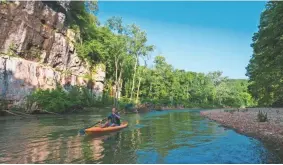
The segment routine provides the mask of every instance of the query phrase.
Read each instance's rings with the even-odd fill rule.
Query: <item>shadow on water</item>
[[[112,163],[182,163],[281,163],[272,152],[268,150],[257,140],[238,134],[230,129],[225,129],[214,122],[208,120],[200,116],[199,111],[173,110],[172,111],[152,112],[144,114],[134,114],[123,116],[123,120],[129,121],[129,127],[117,132],[101,135],[88,135],[82,136],[78,135],[78,130],[92,124],[102,117],[98,115],[70,115],[65,118],[58,118],[42,117],[38,120],[27,121],[23,120],[0,120],[0,163]]]

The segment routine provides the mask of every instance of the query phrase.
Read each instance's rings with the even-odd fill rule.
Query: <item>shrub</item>
[[[61,87],[51,90],[48,89],[46,90],[39,89],[37,90],[27,97],[27,107],[31,106],[35,103],[36,103],[39,109],[45,110],[51,112],[56,112],[61,113],[73,110],[80,109],[83,107],[89,107],[94,106],[99,103],[96,99],[95,95],[88,89],[84,87],[73,86],[67,91],[65,90]]]
[[[3,110],[9,109],[8,108],[8,101],[3,99],[0,99],[0,111]]]
[[[135,108],[135,104],[131,101],[130,100],[130,99],[125,97],[121,97],[119,100],[118,109],[125,109],[126,111],[130,111],[134,109]],[[128,105],[132,104],[132,106],[131,107]]]
[[[102,97],[101,100],[102,101],[99,101],[97,105],[100,106],[108,105],[112,105],[114,101],[113,97],[112,97],[106,92],[104,92]]]
[[[257,117],[258,121],[261,122],[265,122],[269,119],[267,117],[267,113],[268,112],[264,113],[260,111],[259,110]]]
[[[52,112],[64,112],[74,104],[76,104],[70,100],[68,95],[62,88],[58,88],[54,90],[48,90],[50,89],[44,90],[41,89],[37,90],[27,97],[27,101],[29,105],[32,105],[34,103],[36,103],[39,109],[41,109]]]

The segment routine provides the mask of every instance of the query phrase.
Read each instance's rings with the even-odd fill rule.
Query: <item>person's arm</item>
[[[113,114],[119,119],[120,119],[120,116],[117,114]]]

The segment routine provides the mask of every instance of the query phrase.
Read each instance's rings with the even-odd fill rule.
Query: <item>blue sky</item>
[[[207,2],[201,1],[197,2],[189,1],[181,1],[177,2],[169,1],[160,2],[140,1],[126,1],[120,2],[100,1],[98,17],[102,23],[112,16],[118,16],[122,17],[125,24],[130,24],[135,23],[142,29],[147,32],[148,39],[148,43],[156,46],[156,50],[151,54],[151,59],[160,54],[166,57],[167,62],[171,64],[176,68],[191,71],[208,73],[210,71],[223,71],[223,75],[232,78],[247,78],[245,75],[246,71],[246,67],[252,54],[252,49],[250,46],[252,39],[253,33],[257,31],[257,27],[259,23],[260,15],[264,8],[265,2],[246,2],[242,1],[234,2],[220,2]]]

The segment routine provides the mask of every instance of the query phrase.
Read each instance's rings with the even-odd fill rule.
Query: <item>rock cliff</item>
[[[76,38],[76,34],[66,26],[66,15],[63,10],[67,10],[68,2],[61,3],[60,10],[56,11],[44,2],[38,1],[18,1],[0,4],[0,51],[1,55],[0,60],[0,87],[1,97],[9,100],[18,101],[22,99],[33,90],[37,88],[53,88],[59,84],[63,86],[67,84],[76,85],[87,85],[89,80],[85,79],[86,75],[92,75],[92,86],[90,86],[97,95],[102,94],[105,71],[103,65],[96,67],[95,73],[90,72],[90,66],[78,57],[74,45]]]

